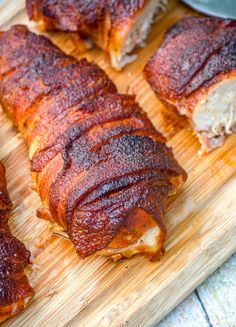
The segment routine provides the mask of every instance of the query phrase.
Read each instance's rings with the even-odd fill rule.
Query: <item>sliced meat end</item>
[[[193,126],[200,141],[202,146],[201,152],[208,152],[222,145],[226,134],[236,133],[236,73],[228,78],[222,80],[208,89],[198,103],[194,110],[192,117]]]
[[[142,48],[145,44],[145,41],[148,35],[155,16],[158,13],[165,10],[167,4],[167,0],[151,0],[142,10],[142,12],[136,15],[135,19],[128,24],[123,24],[122,30],[118,29],[114,31],[114,39],[112,36],[109,46],[109,53],[111,62],[111,66],[117,70],[121,70],[125,65],[133,61],[137,58],[137,54],[132,54],[132,52],[137,46]]]
[[[20,312],[24,310],[26,307],[28,303],[31,298],[31,295],[30,297],[23,299],[17,302],[10,304],[12,305],[1,306],[0,309],[0,323],[2,323],[6,320],[10,318]]]
[[[151,213],[142,208],[137,208],[132,212],[130,214],[111,243],[103,250],[96,252],[97,255],[102,255],[110,257],[115,261],[125,258],[129,258],[137,254],[142,254],[150,258],[151,261],[159,260],[164,253],[164,244],[166,236],[165,222],[164,219],[167,198],[175,193],[183,184],[187,176],[180,175],[175,177],[170,178],[170,183],[171,187],[164,187],[165,189],[164,193],[159,193],[159,198],[162,198],[159,204],[159,212],[158,217],[153,217]]]
[[[148,256],[153,259],[155,258],[158,259],[162,255],[164,242],[166,233],[164,229],[161,229],[153,218],[142,209],[137,209],[133,214],[129,216],[125,224],[121,228],[116,236],[110,244],[104,249],[95,253],[98,255],[110,256],[112,260],[116,261],[122,258],[129,258],[135,255],[141,253]]]

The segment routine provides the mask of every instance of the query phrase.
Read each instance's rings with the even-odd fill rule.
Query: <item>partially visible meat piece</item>
[[[32,175],[35,189],[40,195],[43,205],[38,211],[38,216],[58,224],[64,229],[74,245],[80,257],[84,258],[93,254],[110,256],[115,260],[122,258],[129,258],[137,254],[147,255],[151,260],[158,259],[163,252],[166,233],[164,214],[168,197],[175,193],[185,182],[187,175],[175,159],[172,150],[167,147],[161,134],[157,132],[132,95],[119,94],[115,86],[105,73],[94,63],[89,63],[85,59],[78,61],[66,55],[42,36],[37,36],[27,30],[26,26],[15,26],[0,36],[0,102],[3,108],[12,118],[24,136],[29,148]],[[6,68],[11,70],[7,75],[3,72]]]
[[[27,9],[29,18],[37,22],[41,30],[57,30],[77,32],[82,36],[88,37],[96,44],[108,53],[112,67],[119,70],[130,62],[138,56],[132,53],[136,46],[143,46],[148,34],[155,15],[166,8],[167,0],[128,0],[124,1],[104,0],[61,0],[57,1],[49,0],[27,0]]]
[[[186,17],[181,20],[175,25],[168,30],[162,43],[159,48],[147,64],[144,70],[145,75],[149,83],[159,99],[165,103],[178,109],[180,113],[188,117],[194,130],[200,141],[202,146],[202,152],[208,152],[222,145],[226,134],[234,133],[236,124],[236,21],[202,17]]]
[[[5,169],[0,161],[0,323],[11,317],[25,308],[29,300],[33,295],[33,291],[29,283],[26,275],[24,269],[30,262],[30,253],[26,249],[23,243],[21,242],[12,235],[7,223],[8,223],[9,211],[12,207],[6,187]]]

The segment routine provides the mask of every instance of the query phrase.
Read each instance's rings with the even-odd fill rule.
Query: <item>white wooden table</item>
[[[222,266],[175,309],[155,327],[236,327],[236,254],[235,254]]]

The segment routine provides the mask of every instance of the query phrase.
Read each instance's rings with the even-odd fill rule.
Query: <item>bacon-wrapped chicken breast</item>
[[[227,134],[236,132],[236,21],[205,17],[186,17],[181,20],[175,25],[169,29],[160,47],[147,64],[144,71],[146,78],[159,99],[168,105],[177,108],[180,113],[188,117],[198,138],[202,146],[202,152],[208,152],[217,147],[222,145]]]
[[[62,226],[68,234],[80,257],[84,258],[95,253],[110,256],[116,259],[142,253],[155,260],[162,253],[166,233],[164,215],[167,198],[181,186],[186,178],[186,174],[176,161],[170,148],[165,145],[163,137],[158,133],[132,96],[117,93],[116,87],[103,71],[95,63],[89,63],[85,59],[78,61],[62,52],[44,37],[30,33],[25,26],[15,26],[0,36],[0,102],[23,134],[29,147],[32,174],[36,189],[43,201],[43,208],[38,211],[38,216],[52,221]]]

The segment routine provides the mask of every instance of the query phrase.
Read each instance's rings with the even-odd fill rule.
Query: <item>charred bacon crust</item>
[[[76,30],[82,36],[90,37],[93,41],[103,48],[106,49],[112,41],[112,37],[114,32],[126,24],[129,25],[130,21],[148,4],[148,0],[119,1],[121,0],[97,0],[91,1],[77,0],[69,1],[37,0],[27,0],[27,11],[30,19],[39,22],[44,21],[46,29],[52,29],[75,32]]]
[[[54,220],[66,229],[80,256],[85,257],[107,246],[112,240],[132,210],[142,208],[151,214],[156,221],[163,235],[165,235],[164,212],[166,199],[173,188],[172,178],[186,179],[186,174],[174,158],[172,151],[163,143],[163,138],[156,130],[136,102],[133,96],[118,94],[115,85],[98,66],[85,60],[78,61],[65,55],[41,36],[33,36],[24,26],[14,26],[0,38],[0,42],[4,47],[4,52],[0,46],[0,63],[5,62],[10,69],[9,74],[0,74],[0,97],[2,105],[10,114],[23,133],[29,146],[32,159],[31,169],[35,180],[35,186],[46,208],[39,211],[40,216]],[[22,48],[22,57],[15,58],[12,52],[20,54]]]
[[[222,74],[236,70],[236,21],[209,17],[185,17],[168,30],[160,46],[156,52],[149,60],[144,70],[147,80],[159,98],[167,102],[181,104],[181,100],[189,97],[196,91],[204,87],[208,87],[216,82],[218,77]]]
[[[6,188],[6,184],[5,169],[2,163],[0,161],[0,212],[3,213],[6,211],[11,209],[12,207],[12,203],[9,197],[9,196],[8,192]]]
[[[12,206],[6,187],[5,170],[0,161],[0,264],[0,321],[2,321],[2,315],[6,315],[5,308],[6,306],[10,306],[28,298],[32,296],[33,291],[29,284],[28,280],[23,269],[30,263],[30,252],[25,247],[23,243],[13,236],[8,226],[8,221],[9,211]]]

